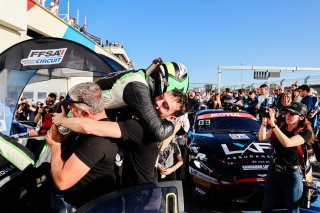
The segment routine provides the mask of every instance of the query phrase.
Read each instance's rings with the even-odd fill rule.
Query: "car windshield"
[[[213,118],[196,119],[195,129],[197,133],[208,133],[227,132],[246,132],[259,131],[260,123],[255,119],[247,117],[211,117]]]

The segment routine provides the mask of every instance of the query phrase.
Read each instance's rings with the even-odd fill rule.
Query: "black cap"
[[[300,115],[302,115],[306,117],[307,111],[306,105],[302,103],[296,102],[292,102],[289,106],[285,107],[286,110],[296,113]]]

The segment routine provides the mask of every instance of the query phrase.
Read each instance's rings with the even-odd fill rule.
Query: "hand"
[[[65,107],[61,106],[61,111],[62,109],[61,113],[54,113],[52,119],[52,121],[55,125],[60,126],[62,123],[63,119],[67,117],[65,111],[64,112],[64,108]]]
[[[273,108],[269,108],[270,120],[269,118],[270,124],[271,126],[275,126],[276,125],[275,121],[276,122],[275,114],[276,114],[275,110]]]
[[[162,164],[158,163],[157,166],[157,167],[161,174],[164,174],[164,172],[166,169]]]
[[[38,109],[38,114],[44,113],[43,112],[43,108],[42,107]]]
[[[47,144],[50,146],[56,145],[60,145],[62,141],[63,142],[64,141],[66,137],[60,134],[56,125],[52,125],[52,127],[47,131],[46,140]]]
[[[162,173],[165,175],[168,175],[174,172],[175,171],[173,167],[172,167],[165,169],[166,170]]]

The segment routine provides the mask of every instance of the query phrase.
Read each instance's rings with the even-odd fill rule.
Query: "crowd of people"
[[[76,208],[101,195],[120,188],[134,186],[140,184],[179,178],[176,174],[183,163],[184,150],[180,151],[180,147],[184,147],[186,139],[185,135],[189,128],[187,116],[187,98],[185,94],[188,86],[187,70],[183,64],[174,62],[167,62],[162,64],[162,68],[150,77],[142,70],[135,70],[123,72],[100,79],[95,83],[89,82],[76,85],[69,90],[67,96],[57,101],[57,95],[51,92],[46,99],[45,103],[37,102],[35,106],[23,96],[20,101],[16,113],[15,120],[20,123],[35,127],[37,134],[46,136],[46,141],[51,151],[51,172],[54,183],[57,189],[61,190],[65,201],[72,206]],[[22,156],[21,151],[13,150],[18,163],[28,155],[28,150]],[[115,113],[111,112],[115,105],[128,107]],[[26,164],[18,168],[24,171],[32,165]],[[71,132],[60,132],[61,127],[68,128]],[[159,73],[164,69],[168,72],[165,76]],[[171,85],[164,84],[170,79]],[[150,82],[150,78],[156,79]],[[68,113],[71,117],[66,116]]]
[[[275,152],[270,164],[267,178],[264,205],[264,212],[269,212],[273,207],[277,193],[284,185],[287,207],[294,212],[299,206],[298,202],[302,194],[302,179],[299,158],[295,147],[306,144],[313,159],[312,163],[318,167],[320,161],[318,140],[319,136],[319,104],[316,92],[305,84],[300,85],[294,84],[286,92],[281,85],[271,93],[268,85],[262,84],[257,90],[247,91],[240,89],[235,92],[228,88],[220,94],[211,91],[202,93],[190,90],[186,95],[183,90],[163,84],[162,76],[154,75],[150,77],[157,80],[152,87],[146,77],[140,70],[121,72],[108,78],[102,78],[95,83],[89,82],[76,85],[68,91],[68,95],[57,100],[56,94],[50,93],[46,99],[45,103],[37,102],[35,106],[23,96],[19,102],[16,112],[15,119],[20,122],[35,127],[36,134],[46,135],[46,141],[51,150],[51,171],[53,180],[57,188],[61,190],[67,203],[76,208],[101,195],[120,188],[146,183],[180,179],[182,166],[186,160],[187,139],[186,134],[193,125],[193,116],[198,111],[208,109],[226,109],[229,105],[236,106],[238,111],[245,110],[261,121],[261,128],[258,136],[260,140],[267,140],[271,139]],[[165,70],[174,68],[175,78],[179,78],[187,73],[185,67],[181,64],[177,63],[174,67],[164,63]],[[129,110],[119,111],[115,114],[108,110],[115,107],[114,102],[119,106],[127,106]],[[60,127],[67,128],[68,132],[61,132]],[[153,87],[159,82],[162,87]],[[124,78],[130,74],[130,80]],[[116,164],[115,159],[119,162],[124,162]],[[297,91],[300,98],[296,96]]]
[[[219,109],[227,107],[228,105],[237,106],[231,110],[248,112],[261,121],[261,126],[258,138],[263,141],[270,140],[273,147],[273,157],[269,166],[264,195],[263,212],[271,212],[275,205],[277,199],[277,195],[284,192],[288,212],[299,212],[299,208],[304,190],[303,181],[308,182],[307,172],[305,168],[307,161],[311,162],[315,167],[319,167],[320,157],[320,151],[319,142],[320,136],[319,132],[320,124],[319,112],[320,106],[317,91],[306,84],[299,85],[297,81],[285,91],[284,87],[280,86],[275,90],[270,91],[269,85],[263,84],[256,90],[246,91],[239,89],[234,93],[228,88],[221,94],[210,92],[201,93],[193,91],[188,93],[189,103],[189,114],[191,118],[194,112],[205,109]],[[300,146],[303,154],[299,153]]]

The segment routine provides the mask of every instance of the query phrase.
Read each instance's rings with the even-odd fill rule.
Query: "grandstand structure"
[[[105,61],[117,71],[121,70],[134,69],[134,66],[125,51],[122,45],[103,45],[100,37],[89,33],[82,33],[77,25],[72,26],[67,23],[69,17],[60,17],[50,11],[35,0],[9,0],[2,3],[0,10],[0,35],[1,39],[0,46],[0,53],[17,43],[33,38],[48,37],[53,37],[67,39],[81,44],[101,55]],[[30,99],[43,101],[49,93],[53,92],[59,96],[65,96],[67,91],[74,85],[83,82],[95,80],[91,77],[72,77],[67,79],[55,79],[45,82],[40,82],[32,84],[28,84],[24,90],[22,95]],[[59,87],[51,85],[60,85]]]
[[[121,66],[123,69],[134,68],[132,62],[121,45],[102,45],[101,40],[98,36],[88,33],[85,34],[81,33],[77,27],[70,26],[65,20],[54,14],[40,4],[38,4],[36,0],[11,0],[3,2],[0,11],[0,35],[1,39],[0,46],[0,53],[9,47],[15,44],[31,38],[46,37],[54,37],[68,39],[79,43],[91,49],[96,52],[105,56],[113,62],[117,63],[117,66]]]

